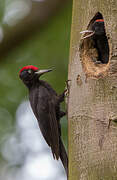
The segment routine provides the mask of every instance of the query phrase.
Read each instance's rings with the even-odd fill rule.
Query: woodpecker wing
[[[54,157],[54,153],[55,155],[58,160],[60,152],[59,151],[59,130],[58,123],[56,118],[56,114],[55,107],[51,101],[49,101],[49,116],[50,122],[49,120],[50,124],[50,130],[51,138],[52,144],[51,142],[51,147],[53,154]]]
[[[59,127],[58,122],[56,116],[56,95],[51,94],[51,93],[46,87],[42,86],[40,86],[39,90],[38,88],[30,92],[30,100],[31,106],[36,117],[38,121],[40,129],[42,133],[42,134],[46,141],[49,146],[51,147],[54,158],[58,159],[60,154],[59,151]]]
[[[37,109],[38,108],[39,115],[38,113],[39,119],[40,122],[41,120],[41,125],[39,121],[39,124],[40,128],[43,135],[48,145],[51,147],[54,158],[55,158],[55,155],[58,160],[59,156],[59,140],[58,123],[56,117],[55,107],[53,103],[51,101],[43,100],[43,98],[41,98],[40,97],[39,102]],[[42,105],[44,101],[44,106],[42,106]]]

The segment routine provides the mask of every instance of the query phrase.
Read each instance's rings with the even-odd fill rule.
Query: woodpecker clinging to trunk
[[[61,133],[60,118],[65,115],[65,112],[61,111],[60,108],[60,103],[64,101],[64,92],[60,95],[58,95],[48,83],[39,79],[42,74],[52,71],[51,69],[44,70],[40,70],[36,67],[29,65],[30,66],[26,66],[21,69],[19,75],[21,79],[28,89],[29,91],[29,100],[33,111],[38,121],[40,129],[44,138],[47,143],[51,148],[54,159],[55,157],[58,161],[59,156],[62,162],[66,172],[67,174],[68,164],[68,157],[61,139]]]
[[[109,57],[109,49],[108,40],[106,35],[104,23],[104,19],[99,19],[95,20],[92,24],[91,26],[90,24],[90,30],[86,30],[81,32],[82,33],[91,33],[87,35],[82,38],[83,39],[85,39],[91,37],[93,39],[94,43],[94,47],[97,49],[98,53],[98,61],[99,61],[104,64],[108,63]]]

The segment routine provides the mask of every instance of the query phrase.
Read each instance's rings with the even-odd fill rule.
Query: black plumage
[[[94,41],[95,48],[97,49],[98,53],[98,60],[102,62],[104,64],[108,63],[109,57],[109,49],[108,40],[106,35],[104,23],[103,19],[99,20],[97,20],[92,24],[92,28],[93,32],[95,32],[93,36],[92,37]]]
[[[68,162],[68,157],[61,139],[61,131],[60,118],[65,115],[65,112],[61,111],[60,108],[60,103],[65,100],[64,99],[64,92],[60,95],[58,95],[48,83],[39,79],[40,75],[41,75],[52,70],[37,70],[39,69],[33,66],[27,66],[23,68],[22,68],[20,72],[20,77],[29,90],[29,98],[32,109],[38,121],[41,132],[47,143],[51,148],[54,159],[55,157],[58,161],[59,157],[60,157],[67,174]]]
[[[92,38],[93,42],[93,47],[97,49],[98,54],[98,58],[97,61],[99,61],[99,62],[104,64],[108,63],[109,59],[109,49],[108,40],[106,34],[104,22],[104,21],[103,17],[102,19],[94,19],[97,17],[93,18],[88,26],[88,30],[83,31],[80,33],[91,33],[82,37],[84,38],[81,39],[91,38],[88,40],[91,40]]]

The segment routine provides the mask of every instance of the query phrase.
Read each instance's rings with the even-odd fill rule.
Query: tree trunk
[[[75,0],[73,2],[73,13],[71,35],[71,44],[70,53],[69,72],[68,79],[72,81],[69,82],[68,114],[69,126],[69,180],[117,180],[117,128],[116,124],[117,118],[117,0],[85,0],[81,1]],[[94,17],[97,12],[100,12],[103,16],[105,24],[106,33],[109,37],[109,46],[110,50],[109,57],[109,62],[106,64],[95,64],[92,60],[92,56],[96,56],[96,52],[94,47],[92,55],[90,53],[90,43],[89,38],[81,41],[81,36],[80,31],[86,30],[90,20]]]

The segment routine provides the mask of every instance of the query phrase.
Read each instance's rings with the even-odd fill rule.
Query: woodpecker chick
[[[94,42],[94,48],[96,48],[98,52],[98,61],[99,61],[104,64],[108,63],[109,57],[109,49],[108,40],[106,35],[104,23],[104,19],[97,19],[97,21],[96,19],[92,25],[91,24],[90,30],[86,30],[81,32],[82,33],[90,33],[82,38],[82,39],[86,39],[87,38],[92,37],[92,38]]]
[[[65,112],[61,111],[60,108],[60,103],[64,101],[64,91],[61,95],[57,95],[57,94],[54,90],[47,82],[40,80],[40,76],[48,72],[52,71],[52,69],[39,70],[38,68],[31,65],[23,67],[20,71],[19,76],[28,89],[29,91],[29,99],[33,112],[36,117],[37,118],[40,129],[44,138],[47,143],[51,148],[51,149],[54,159],[56,158],[58,160],[60,156],[60,158],[62,162],[66,172],[67,174],[68,162],[68,157],[61,139],[61,131],[60,118],[65,115]]]

